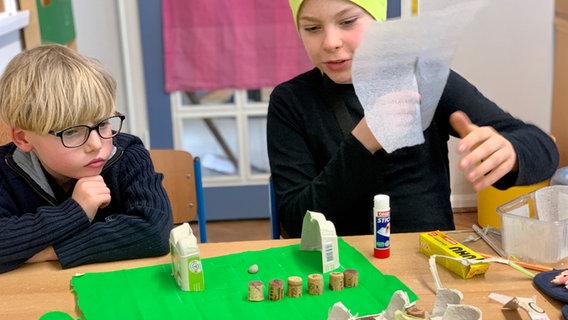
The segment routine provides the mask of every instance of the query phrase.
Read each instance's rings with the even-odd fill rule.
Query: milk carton
[[[176,280],[180,288],[185,291],[202,291],[205,289],[204,282],[204,277],[199,250],[197,244],[197,240],[193,233],[191,228],[188,223],[185,223],[172,229],[170,233],[170,252],[172,260],[172,274]]]

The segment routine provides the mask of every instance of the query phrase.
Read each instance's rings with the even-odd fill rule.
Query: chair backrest
[[[272,177],[270,177],[268,182],[269,206],[270,213],[271,231],[272,239],[280,239],[280,225],[279,223],[277,207],[275,190],[273,184]]]
[[[174,224],[179,224],[192,221],[197,218],[199,225],[199,238],[202,243],[207,242],[205,213],[204,209],[203,190],[199,157],[194,157],[188,152],[182,150],[164,149],[150,149],[149,152],[156,172],[163,173],[164,177],[163,184],[171,203],[173,214]]]

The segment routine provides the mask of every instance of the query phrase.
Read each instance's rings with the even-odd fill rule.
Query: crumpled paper
[[[426,314],[425,317],[420,317],[409,314],[405,311],[412,307],[415,303],[410,303],[406,292],[399,290],[394,293],[387,308],[382,312],[378,314],[359,317],[350,313],[341,302],[334,304],[328,315],[328,320],[355,320],[359,319],[392,320],[423,320],[427,319],[432,320],[482,320],[482,313],[480,309],[474,306],[461,304],[463,296],[459,290],[442,288],[437,291],[435,305],[431,315]]]

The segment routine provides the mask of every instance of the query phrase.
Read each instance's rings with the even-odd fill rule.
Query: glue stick
[[[380,194],[374,196],[374,206],[373,210],[374,220],[374,256],[377,258],[388,258],[390,255],[390,199],[388,195]]]

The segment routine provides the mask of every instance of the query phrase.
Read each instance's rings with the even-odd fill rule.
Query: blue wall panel
[[[256,185],[254,186],[226,187],[209,187],[204,190],[204,194],[206,207],[205,208],[208,221],[213,220],[229,220],[250,219],[269,218],[268,185]]]
[[[150,137],[150,144],[151,148],[169,149],[173,148],[173,136],[171,116],[171,106],[169,93],[165,92],[165,87],[163,47],[162,24],[161,1],[150,1],[138,0],[139,12],[140,30],[142,46],[145,80],[146,98]]]

